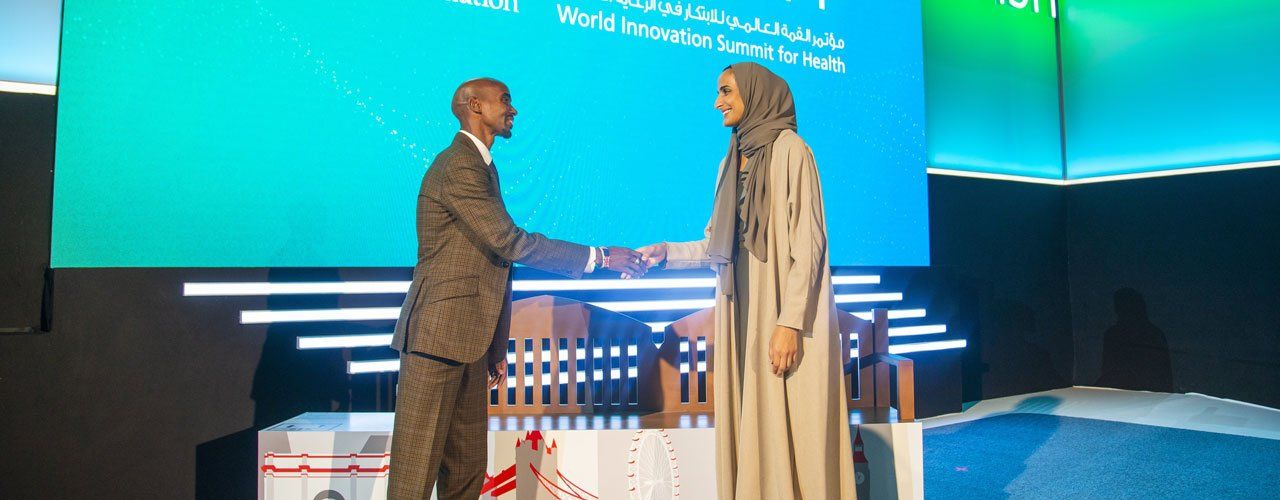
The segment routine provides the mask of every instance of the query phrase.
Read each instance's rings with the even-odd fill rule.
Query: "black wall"
[[[353,332],[389,331],[391,322],[289,325],[240,325],[241,309],[285,309],[293,307],[369,307],[398,305],[401,295],[337,298],[183,297],[182,284],[188,281],[287,281],[294,278],[363,280],[408,279],[408,270],[392,270],[115,269],[63,269],[57,271],[54,302],[60,306],[52,333],[0,338],[0,450],[4,498],[251,498],[256,488],[256,430],[307,411],[371,411],[387,402],[375,375],[348,376],[342,353],[331,350],[298,351],[295,340],[300,333],[326,330]],[[354,350],[352,357],[392,358],[389,348]]]
[[[56,101],[54,96],[0,93],[0,328],[40,328],[44,272],[48,264]]]
[[[1280,234],[1280,168],[1257,169],[1071,186],[1067,189],[1071,311],[1075,334],[1076,384],[1177,392],[1197,392],[1280,408]]]
[[[1072,385],[1085,385],[1168,392],[1197,392],[1280,408],[1280,307],[1280,200],[1274,193],[1280,182],[1280,168],[1264,168],[1060,187],[935,175],[930,176],[932,267],[917,275],[908,296],[931,292],[937,297],[928,310],[970,340],[962,368],[965,402]]]
[[[929,177],[931,267],[915,276],[906,296],[931,295],[935,298],[927,307],[930,315],[970,341],[962,356],[963,401],[967,402],[1070,386],[1073,361],[1072,334],[1067,291],[1067,242],[1062,227],[1066,207],[1063,189],[1055,186],[933,175]]]

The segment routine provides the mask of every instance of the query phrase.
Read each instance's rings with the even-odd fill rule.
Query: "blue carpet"
[[[926,498],[934,499],[1013,498],[1057,499],[1174,498],[1220,499],[1225,498],[1280,498],[1280,440],[1274,440],[1052,415],[1012,413],[925,430],[923,434]]]

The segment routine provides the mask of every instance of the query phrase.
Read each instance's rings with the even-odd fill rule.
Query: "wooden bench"
[[[490,391],[490,415],[555,415],[675,413],[684,414],[711,414],[714,408],[712,351],[714,347],[714,309],[697,311],[667,326],[661,334],[655,334],[648,325],[630,317],[574,300],[550,296],[540,296],[513,302],[507,385]],[[870,321],[839,311],[842,351],[850,409],[860,413],[864,423],[914,420],[913,366],[910,359],[888,353],[887,310],[876,308]],[[895,391],[890,391],[891,374],[896,375]],[[852,357],[851,348],[856,341],[858,357]],[[892,417],[891,407],[897,409],[897,418]]]

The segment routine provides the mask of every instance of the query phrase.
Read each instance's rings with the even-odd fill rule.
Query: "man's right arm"
[[[585,246],[565,241],[550,239],[538,233],[530,233],[518,227],[497,197],[491,194],[491,178],[486,166],[475,162],[460,161],[447,165],[445,172],[445,182],[441,187],[441,200],[465,227],[484,245],[502,259],[540,269],[575,278],[582,276],[587,263],[590,249]]]

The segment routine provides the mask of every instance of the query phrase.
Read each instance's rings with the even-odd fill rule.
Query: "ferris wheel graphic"
[[[655,500],[679,498],[680,475],[676,453],[666,429],[646,429],[637,431],[633,436],[628,454],[627,475],[629,498],[633,500]]]

